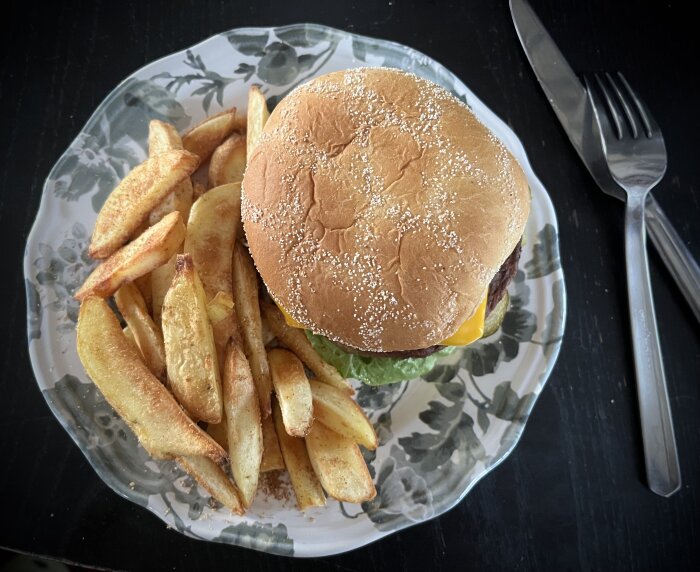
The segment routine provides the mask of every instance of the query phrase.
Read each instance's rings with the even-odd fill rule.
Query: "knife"
[[[537,16],[526,0],[510,0],[511,15],[518,35],[527,57],[546,96],[575,149],[595,181],[604,192],[624,201],[624,193],[611,177],[604,158],[596,122],[585,89],[546,30]],[[700,321],[700,268],[650,192],[646,205],[646,220],[649,236],[694,313],[697,320]]]

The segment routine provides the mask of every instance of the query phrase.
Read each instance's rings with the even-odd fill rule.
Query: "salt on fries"
[[[241,184],[247,158],[253,152],[269,114],[263,94],[256,86],[249,91],[249,108],[244,120],[232,109],[206,119],[181,137],[173,125],[154,119],[149,126],[149,158],[130,172],[108,198],[98,216],[88,253],[101,261],[74,296],[82,303],[77,328],[77,351],[87,373],[153,458],[175,459],[209,494],[234,513],[242,514],[254,501],[261,473],[287,469],[300,510],[326,505],[326,495],[347,502],[363,502],[377,494],[357,444],[375,450],[378,439],[370,422],[351,396],[351,385],[314,350],[302,330],[288,326],[281,312],[260,291],[260,280],[243,240],[240,216]],[[127,326],[123,328],[106,299],[112,296]],[[315,375],[309,380],[304,365]],[[207,423],[205,432],[196,422]]]

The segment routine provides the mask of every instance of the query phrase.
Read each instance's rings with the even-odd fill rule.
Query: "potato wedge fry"
[[[282,314],[274,304],[266,300],[261,300],[260,307],[268,327],[283,345],[294,352],[310,370],[314,372],[315,376],[321,381],[351,394],[355,393],[348,381],[344,379],[336,369],[322,359],[310,343],[303,330],[287,325]]]
[[[263,441],[260,412],[255,387],[245,354],[237,344],[229,343],[224,371],[224,406],[226,417],[228,448],[233,476],[238,487],[243,505],[247,508],[252,502],[257,489],[263,452]]]
[[[152,315],[152,300],[151,279],[150,273],[136,278],[133,282],[139,290],[142,297],[146,305],[146,310],[149,315]]]
[[[186,230],[179,213],[175,212],[166,216],[157,224],[150,228],[138,238],[120,249],[106,260],[97,266],[74,296],[77,300],[82,300],[91,295],[102,297],[107,297],[111,295],[123,284],[134,280],[148,273],[162,265],[175,254],[180,247],[185,237]]]
[[[377,435],[372,424],[359,406],[346,392],[314,379],[309,380],[313,399],[313,412],[315,419],[315,423],[320,422],[337,433],[352,440],[370,450],[375,450],[378,444]]]
[[[167,262],[151,271],[150,275],[152,298],[152,315],[155,323],[160,326],[162,319],[162,310],[163,302],[172,282],[173,277],[175,273],[175,263],[177,254],[174,254]]]
[[[263,130],[263,128],[269,116],[269,112],[266,102],[265,97],[258,86],[253,86],[249,89],[248,96],[247,125],[247,153],[246,151],[247,162],[249,162],[253,151]]]
[[[209,159],[214,150],[241,124],[237,121],[235,107],[215,115],[210,116],[183,135],[182,140],[184,148],[200,157],[202,163]]]
[[[197,156],[184,150],[173,150],[152,157],[133,169],[109,195],[97,217],[89,249],[91,258],[102,259],[109,257],[127,242],[132,234],[154,209],[178,183],[190,175],[197,167],[199,160]]]
[[[190,456],[186,457],[179,457],[177,460],[181,465],[211,496],[233,512],[237,514],[242,515],[244,511],[239,497],[239,493],[236,487],[222,468],[214,463],[208,458],[201,456]]]
[[[208,188],[204,183],[194,180],[193,181],[193,201],[196,201],[200,197],[207,192]]]
[[[241,230],[240,213],[240,182],[212,189],[200,197],[193,205],[188,223],[184,251],[190,253],[209,300],[215,297],[217,293],[222,292],[232,296],[232,254],[236,237]],[[234,315],[213,325],[219,363],[219,368],[223,367],[228,340],[235,333],[236,323]]]
[[[234,303],[230,294],[222,292],[218,292],[207,304],[207,311],[211,323],[215,324],[224,319],[228,319],[233,315]]]
[[[280,447],[284,460],[285,465],[289,473],[291,482],[297,499],[297,504],[300,510],[306,510],[307,508],[325,506],[326,500],[322,486],[311,464],[304,439],[290,436],[286,431],[279,406],[275,401],[272,408],[272,415]]]
[[[342,436],[329,429],[320,423],[315,423],[306,438],[306,446],[310,461],[324,489],[328,495],[340,501],[346,502],[359,503],[373,499],[376,495],[376,489],[359,448],[352,440]]]
[[[148,369],[124,335],[118,320],[104,299],[92,296],[82,301],[77,327],[77,348],[79,357],[89,376],[115,410],[126,422],[134,432],[142,445],[153,457],[167,459],[183,456],[205,456],[218,465],[224,464],[227,460],[227,453],[188,417],[172,395]]]
[[[277,338],[270,328],[267,322],[263,316],[262,323],[262,335],[263,343],[266,348],[274,342],[275,342]]]
[[[246,135],[234,132],[220,145],[216,149],[213,153],[210,160],[208,175],[210,187],[216,187],[224,184],[242,181],[246,165]]]
[[[284,469],[285,467],[272,416],[270,415],[262,420],[263,454],[260,469],[260,473]]]
[[[127,325],[123,329],[124,336],[125,336],[132,346],[143,359],[143,357],[137,344],[132,332]]]
[[[238,242],[234,247],[233,260],[233,291],[236,313],[241,329],[245,353],[250,363],[257,389],[261,410],[263,417],[269,416],[272,385],[268,363],[262,336],[262,326],[259,303],[258,290],[258,277],[252,260],[245,247]]]
[[[176,149],[184,149],[181,138],[177,130],[173,124],[159,120],[153,120],[149,121],[148,144],[148,151],[150,157]]]
[[[166,366],[166,359],[163,338],[162,334],[148,313],[145,302],[138,288],[132,283],[126,283],[115,292],[114,299],[118,308],[129,328],[148,368],[161,381],[165,380]]]
[[[303,365],[295,355],[287,350],[276,348],[269,351],[268,356],[270,371],[278,403],[280,408],[285,429],[290,436],[304,437],[308,432],[313,422],[313,414],[312,395],[308,378],[306,376]]]
[[[186,223],[193,200],[193,189],[191,179],[187,177],[179,183],[173,189],[149,214],[148,221],[150,225],[155,224],[167,214],[176,210],[180,212]],[[175,127],[171,124],[158,120],[152,120],[149,124],[149,156],[154,156],[172,150],[182,150],[183,146],[181,138]]]
[[[149,224],[154,225],[166,215],[174,211],[179,211],[182,215],[184,221],[188,220],[189,214],[193,200],[193,187],[190,179],[187,178],[176,185],[173,191],[165,197],[163,201],[153,209],[149,215]]]
[[[169,386],[180,403],[194,419],[219,424],[223,415],[221,382],[212,328],[207,313],[207,302],[205,293],[189,253],[176,257],[176,272],[163,304],[162,321]]]
[[[207,427],[207,433],[220,445],[226,450],[228,449],[228,443],[227,432],[226,419],[224,415],[221,422],[217,424],[210,423]]]

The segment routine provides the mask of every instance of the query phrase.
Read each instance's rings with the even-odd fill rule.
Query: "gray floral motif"
[[[371,386],[363,383],[358,389],[355,398],[358,404],[366,410],[375,411],[383,409],[392,405],[405,390],[406,386],[406,382],[382,385],[380,386]]]
[[[265,31],[237,30],[232,32],[226,33],[224,35],[235,50],[244,55],[260,57],[264,54],[264,49],[268,42],[269,32]]]
[[[274,525],[267,523],[263,524],[243,522],[223,528],[216,540],[222,541],[232,544],[239,544],[257,550],[287,556],[294,556],[294,544],[292,539],[288,536],[287,527],[281,523]]]
[[[543,228],[537,233],[537,242],[533,247],[533,254],[532,259],[525,263],[525,268],[528,279],[540,278],[554,272],[560,268],[560,261],[557,236],[557,232],[553,225],[549,224],[545,224]]]
[[[489,415],[514,423],[524,424],[536,398],[535,393],[528,393],[521,397],[512,389],[510,381],[501,382],[495,386],[491,399],[483,393],[477,384],[476,380],[472,377],[472,383],[482,399],[468,395],[469,400],[478,408],[477,421],[483,432],[487,431],[490,425]]]
[[[185,86],[194,83],[202,84],[191,92],[191,96],[201,96],[204,112],[209,112],[213,99],[223,106],[224,91],[231,84],[237,81],[248,81],[256,74],[261,81],[270,86],[291,86],[282,94],[267,97],[268,106],[272,109],[281,98],[324,64],[337,48],[337,39],[331,39],[328,46],[319,53],[300,53],[300,50],[315,47],[326,35],[311,28],[301,30],[281,28],[276,31],[277,38],[283,41],[268,41],[272,38],[268,32],[238,31],[225,35],[234,49],[242,54],[257,58],[256,64],[241,62],[233,72],[233,77],[225,77],[216,72],[209,70],[201,56],[188,49],[184,63],[194,71],[190,74],[176,75],[166,72],[155,75],[151,80],[168,80],[164,88],[176,93]],[[298,77],[305,72],[309,72],[306,76]]]
[[[419,419],[434,431],[427,433],[412,432],[410,436],[399,438],[398,443],[404,450],[411,463],[416,466],[421,474],[426,475],[434,474],[433,478],[442,478],[436,472],[454,475],[458,473],[465,474],[473,468],[477,461],[484,459],[486,455],[485,449],[473,430],[474,420],[464,409],[466,394],[465,383],[456,377],[457,381],[444,379],[434,383],[441,397],[449,403],[433,400],[428,403],[428,409],[420,412]]]
[[[140,80],[133,82],[124,89],[124,102],[127,107],[140,109],[145,119],[142,123],[147,128],[148,121],[155,119],[166,121],[173,124],[180,130],[184,129],[189,123],[190,119],[183,107],[168,91],[151,81]],[[130,128],[129,133],[132,138],[137,138],[136,134]],[[140,137],[145,133],[141,132]]]
[[[379,530],[394,530],[412,523],[420,522],[431,518],[434,513],[432,493],[428,484],[406,460],[403,451],[393,444],[389,455],[382,464],[375,480],[377,495],[373,500],[361,504],[362,509]]]
[[[357,402],[365,411],[372,412],[371,416],[380,447],[390,442],[393,437],[391,412],[393,408],[400,401],[408,386],[406,382],[377,386],[372,386],[365,384],[361,384],[355,398]],[[371,476],[375,477],[375,469],[373,463],[376,457],[376,451],[372,451],[363,449],[362,452]]]
[[[28,337],[29,341],[36,339],[40,339],[41,335],[41,324],[43,312],[38,289],[30,280],[25,279],[25,285],[27,298],[28,316]]]
[[[83,195],[90,192],[97,191],[93,198],[93,209],[97,212],[110,192],[131,169],[138,161],[136,154],[127,146],[117,145],[113,147],[108,142],[109,132],[102,132],[96,136],[86,133],[81,133],[73,144],[70,150],[59,162],[55,171],[53,189],[56,196],[67,201],[77,201]]]
[[[353,57],[361,62],[366,62],[367,54],[367,49],[366,42],[354,37],[352,40],[352,49]]]
[[[564,331],[564,324],[565,314],[562,310],[565,306],[565,292],[563,279],[558,279],[552,286],[552,297],[554,304],[552,310],[547,314],[541,336],[540,342],[545,358],[549,358],[561,342]]]
[[[53,295],[53,300],[44,304],[45,308],[59,315],[59,331],[72,330],[77,320],[79,308],[79,303],[72,296],[92,270],[94,263],[87,255],[88,239],[85,227],[80,223],[75,222],[72,227],[70,235],[55,249],[49,244],[40,244],[38,249],[40,256],[32,262],[36,272],[34,279],[41,288],[41,292],[50,291]]]
[[[214,97],[219,105],[223,107],[224,91],[229,85],[242,78],[233,78],[225,77],[216,72],[209,70],[200,55],[196,54],[192,50],[187,50],[184,64],[194,71],[184,75],[174,75],[168,72],[164,72],[153,76],[151,80],[160,80],[167,79],[166,88],[176,94],[185,86],[194,82],[202,84],[192,92],[191,96],[202,96],[202,105],[205,112],[208,114]],[[247,74],[246,78],[251,77]]]

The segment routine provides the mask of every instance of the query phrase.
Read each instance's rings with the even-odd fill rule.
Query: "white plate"
[[[217,35],[185,51],[164,57],[129,76],[102,102],[73,143],[55,165],[47,179],[38,215],[27,243],[24,263],[28,300],[29,351],[37,381],[49,406],[106,484],[126,498],[148,508],[175,529],[191,537],[234,544],[273,553],[300,556],[321,556],[347,551],[446,512],[513,449],[559,352],[565,317],[565,287],[559,261],[556,217],[549,197],[532,170],[520,141],[457,77],[429,57],[399,44],[363,37],[317,25],[303,24],[274,28],[245,28]],[[517,157],[527,174],[532,193],[532,211],[527,227],[519,271],[510,288],[512,306],[499,332],[444,359],[427,378],[378,388],[359,387],[358,400],[370,415],[381,438],[376,453],[364,452],[379,492],[372,502],[352,506],[330,500],[327,507],[302,514],[294,507],[294,497],[282,501],[261,492],[246,517],[235,516],[209,502],[208,497],[173,462],[152,461],[129,430],[87,378],[75,351],[75,327],[78,305],[71,297],[93,266],[86,253],[89,233],[105,196],[130,169],[146,157],[147,127],[150,118],[168,119],[183,131],[209,114],[234,105],[245,109],[248,86],[258,82],[273,105],[297,84],[326,72],[361,66],[389,66],[411,71],[446,87],[466,103]]]

